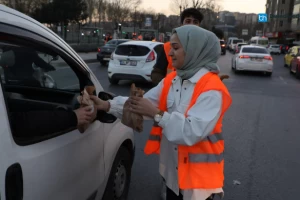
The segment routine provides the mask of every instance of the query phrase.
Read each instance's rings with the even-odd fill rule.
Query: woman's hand
[[[144,116],[148,116],[149,117],[154,118],[154,117],[158,112],[159,114],[159,109],[154,106],[148,99],[139,97],[130,97],[129,99],[131,107],[132,108],[130,108],[133,113],[139,114]]]
[[[94,121],[95,116],[95,112],[92,112],[92,106],[85,106],[87,107],[82,107],[76,110],[74,110],[75,113],[77,117],[77,126],[79,126],[90,123],[93,119]]]
[[[109,111],[109,105],[110,105],[108,101],[104,101],[99,98],[96,96],[90,95],[90,99],[94,102],[94,105],[97,110]]]

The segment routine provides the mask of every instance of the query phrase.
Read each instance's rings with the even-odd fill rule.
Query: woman
[[[144,98],[130,97],[131,106],[131,111],[154,119],[154,125],[152,129],[144,151],[147,154],[155,153],[160,154],[160,163],[159,170],[166,183],[167,189],[167,200],[203,200],[211,198],[215,194],[224,194],[222,189],[224,178],[223,172],[224,164],[223,154],[224,148],[224,141],[221,134],[222,122],[224,114],[228,109],[231,103],[231,97],[225,86],[218,76],[219,70],[217,63],[220,53],[220,47],[218,38],[213,33],[199,27],[192,25],[185,25],[174,30],[170,40],[172,48],[169,53],[176,71],[172,72],[155,87],[145,94]],[[100,110],[105,110],[121,119],[123,106],[127,98],[125,97],[117,97],[107,103],[93,96],[96,106]]]

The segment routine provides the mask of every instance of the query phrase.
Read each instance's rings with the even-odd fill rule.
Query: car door
[[[288,67],[289,65],[290,67],[291,61],[293,58],[292,56],[294,48],[290,48],[285,56],[285,63]]]
[[[22,114],[26,116],[31,111],[53,111],[57,109],[63,109],[71,112],[79,106],[76,99],[85,83],[94,84],[90,80],[88,73],[64,51],[55,44],[37,35],[18,29],[13,30],[10,35],[3,35],[2,31],[8,30],[3,28],[0,32],[0,65],[5,78],[1,78],[0,97],[0,121],[1,125],[0,134],[0,182],[1,199],[30,200],[82,200],[95,198],[97,190],[104,180],[104,157],[103,153],[104,143],[103,124],[97,120],[90,124],[88,128],[84,133],[80,133],[77,128],[72,127],[66,130],[43,135],[38,132],[27,133],[20,131],[16,134],[14,125],[20,122],[11,119],[12,114]],[[24,48],[33,50],[46,65],[50,63],[55,70],[47,73],[47,84],[38,83],[37,79],[29,81],[27,75],[31,73],[31,69],[25,66],[27,55],[25,51],[21,54],[11,53],[12,49]],[[32,64],[32,67],[40,69],[42,61]],[[39,122],[51,120],[42,114]],[[55,81],[55,86],[51,82]]]

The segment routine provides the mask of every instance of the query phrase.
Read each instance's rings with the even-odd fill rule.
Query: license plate
[[[262,62],[262,59],[260,58],[251,58],[251,61],[257,61]]]
[[[137,65],[137,61],[133,61],[121,60],[120,63],[120,65],[128,65],[129,64],[131,66],[136,66]]]

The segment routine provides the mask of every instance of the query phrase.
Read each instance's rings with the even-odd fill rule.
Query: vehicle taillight
[[[220,45],[223,47],[225,47],[225,44]]]
[[[244,59],[250,58],[250,56],[246,55],[242,55],[240,56],[239,57],[239,58]]]
[[[286,46],[286,50],[290,49],[288,48],[290,47]]]
[[[155,60],[155,55],[154,51],[151,51],[151,52],[148,57],[147,56],[146,62],[150,62]]]
[[[273,60],[271,56],[264,56],[264,59],[269,60]]]
[[[101,52],[101,50],[102,49],[98,48],[98,52]]]
[[[280,46],[280,50],[282,50],[282,46]]]

